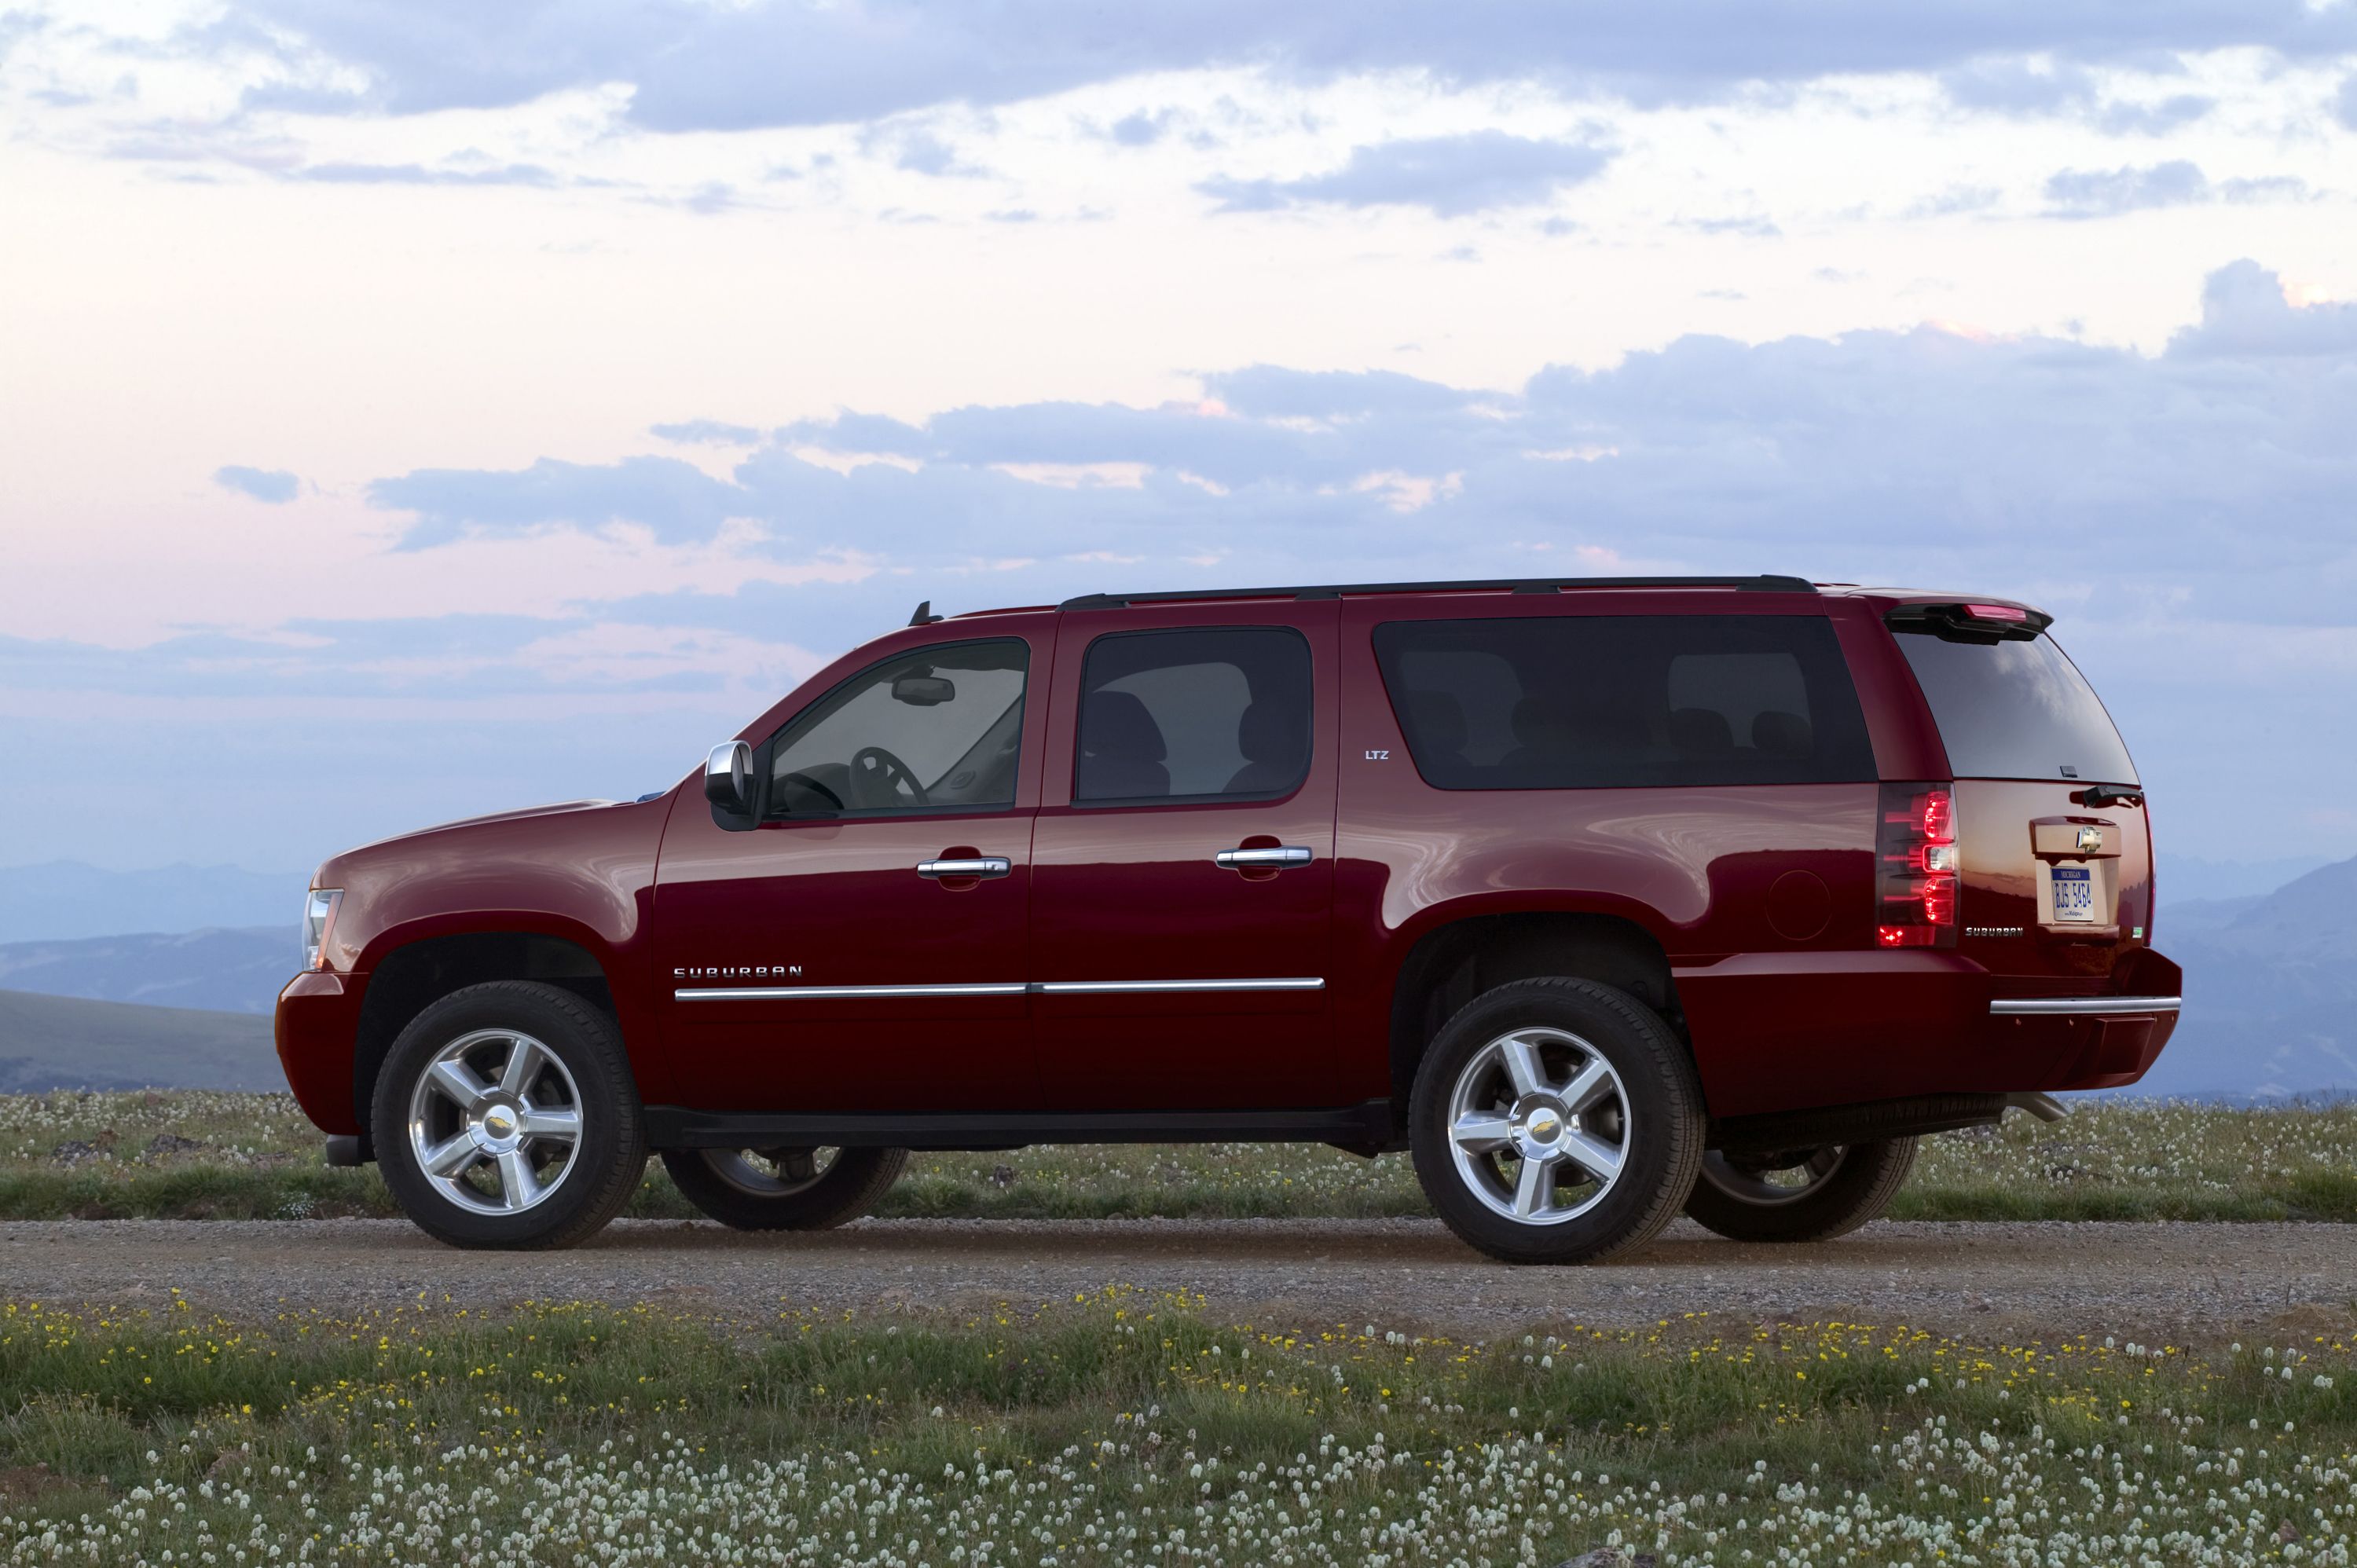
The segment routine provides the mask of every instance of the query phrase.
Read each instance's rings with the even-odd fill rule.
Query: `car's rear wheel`
[[[1685,1210],[1691,1218],[1724,1237],[1744,1241],[1800,1242],[1829,1240],[1863,1226],[1881,1215],[1905,1182],[1916,1156],[1917,1138],[1901,1137],[1852,1144],[1732,1155],[1714,1151],[1706,1155]]]
[[[619,1034],[609,1018],[570,992],[540,983],[498,982],[464,988],[427,1006],[397,1036],[377,1081],[372,1108],[374,1141],[384,1180],[406,1214],[431,1236],[461,1247],[541,1249],[572,1246],[596,1233],[623,1207],[644,1174],[646,1150],[641,1113]]]
[[[1641,1247],[1670,1221],[1693,1185],[1705,1132],[1699,1089],[1687,1051],[1656,1014],[1625,993],[1587,981],[1548,978],[1500,985],[1467,1004],[1438,1032],[1419,1069],[1410,1103],[1411,1144],[1421,1184],[1445,1221],[1468,1243],[1507,1262],[1566,1263],[1606,1260]]]
[[[727,1225],[746,1230],[829,1230],[870,1212],[898,1178],[908,1153],[899,1148],[784,1148],[763,1150],[697,1149],[662,1151],[662,1158],[675,1186],[700,1211]]]

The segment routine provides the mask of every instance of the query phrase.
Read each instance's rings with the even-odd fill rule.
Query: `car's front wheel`
[[[1917,1138],[1900,1137],[1851,1144],[1766,1153],[1727,1155],[1715,1150],[1706,1156],[1685,1209],[1689,1216],[1711,1230],[1735,1240],[1768,1242],[1802,1242],[1829,1240],[1865,1225],[1881,1215],[1906,1180],[1916,1156]]]
[[[377,1081],[371,1123],[383,1179],[406,1214],[436,1239],[461,1247],[536,1249],[570,1247],[596,1233],[622,1208],[643,1176],[647,1152],[641,1113],[619,1033],[605,1015],[568,991],[537,982],[496,982],[463,988],[427,1006],[397,1036]]]
[[[716,1149],[663,1150],[662,1158],[675,1186],[700,1211],[731,1227],[746,1230],[823,1230],[842,1225],[872,1210],[900,1174],[908,1152],[896,1148],[826,1148],[784,1147],[763,1150]]]
[[[1472,1000],[1442,1027],[1419,1069],[1410,1102],[1411,1144],[1421,1185],[1445,1221],[1467,1242],[1506,1262],[1566,1263],[1605,1260],[1644,1245],[1668,1223],[1693,1186],[1705,1136],[1700,1092],[1690,1057],[1660,1016],[1625,992],[1582,980],[1548,978],[1502,984]]]

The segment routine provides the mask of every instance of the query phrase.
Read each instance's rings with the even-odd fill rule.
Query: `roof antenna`
[[[944,617],[932,614],[930,598],[920,603],[908,624],[911,627],[915,627],[933,624],[942,620]]]

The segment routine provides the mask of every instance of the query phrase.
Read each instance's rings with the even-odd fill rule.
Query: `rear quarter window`
[[[1417,769],[1428,784],[1451,790],[1871,781],[1877,773],[1858,702],[1830,624],[1819,616],[1548,616],[1384,623],[1372,634],[1379,667]]]
[[[2139,783],[2135,767],[2115,725],[2088,682],[2051,638],[2042,633],[2030,639],[1997,639],[1953,629],[1909,627],[1892,628],[1940,729],[1954,777]]]

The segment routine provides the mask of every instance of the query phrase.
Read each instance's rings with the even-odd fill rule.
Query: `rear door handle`
[[[1314,852],[1308,846],[1285,846],[1230,849],[1214,854],[1215,864],[1225,868],[1240,870],[1280,870],[1309,865],[1314,858]]]
[[[930,879],[969,877],[982,879],[1003,878],[1011,873],[1011,862],[1007,857],[985,855],[964,858],[931,860],[920,863],[916,868],[918,875]]]

